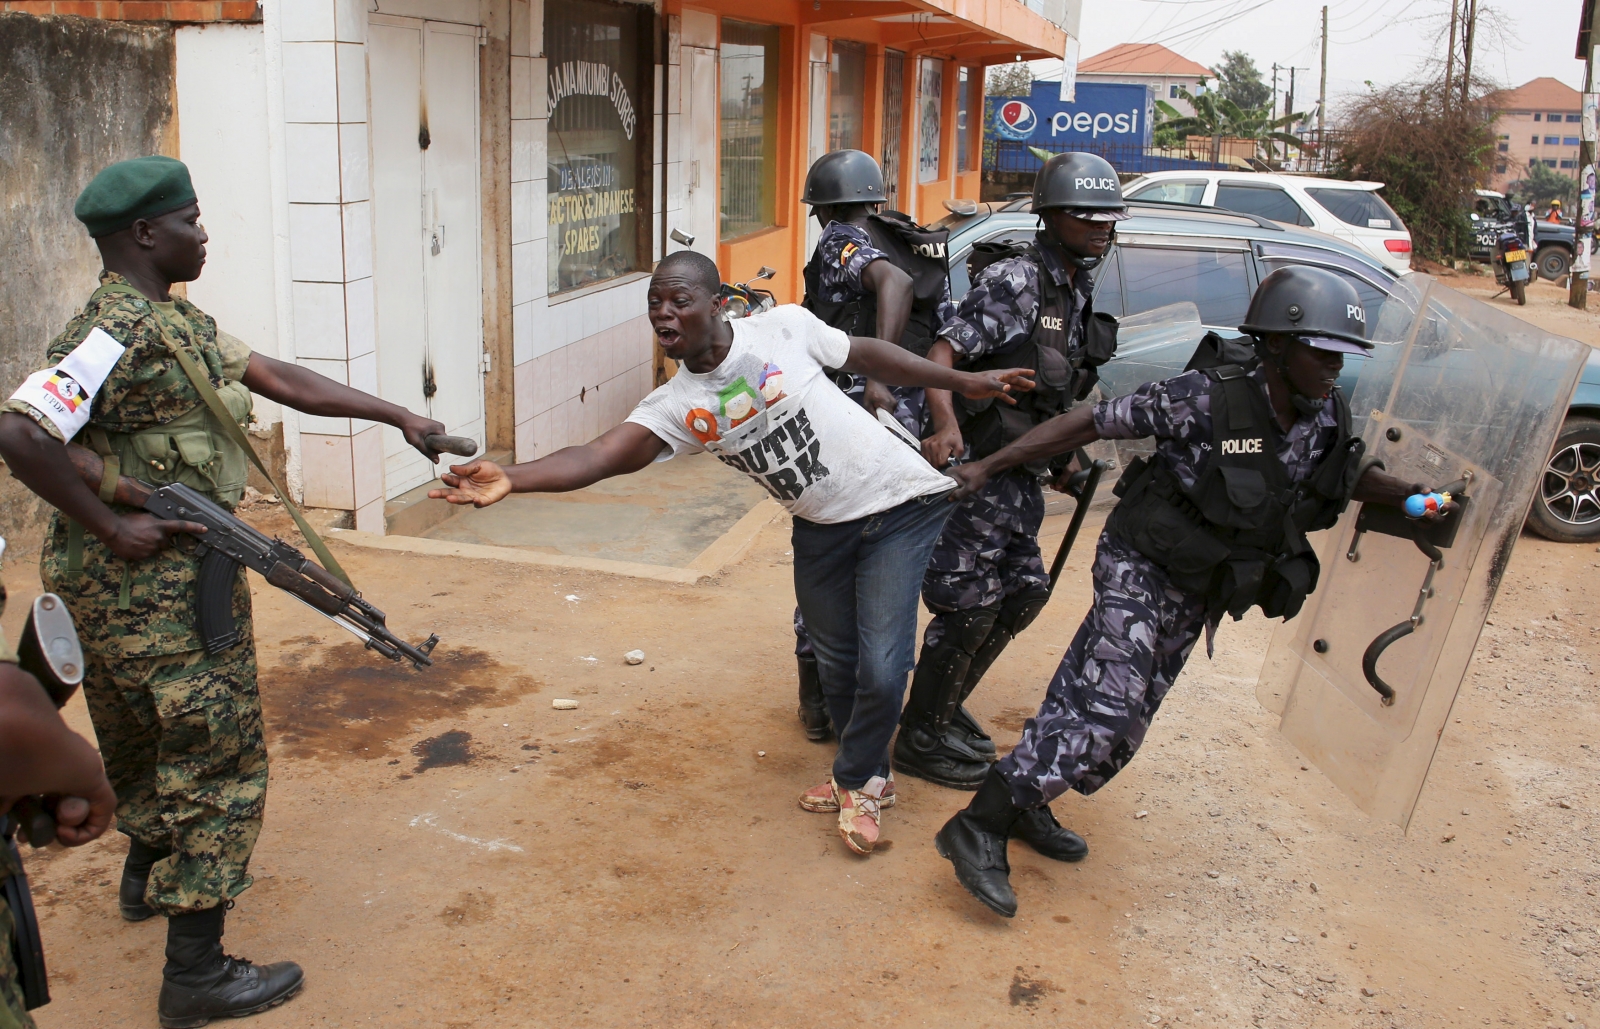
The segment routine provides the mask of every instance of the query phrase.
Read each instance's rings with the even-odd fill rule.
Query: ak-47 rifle
[[[217,654],[236,644],[240,638],[232,612],[232,596],[237,564],[253,569],[276,586],[363,640],[366,647],[392,660],[408,659],[418,668],[433,664],[429,656],[440,638],[434,634],[415,646],[395,636],[386,626],[386,615],[364,599],[356,589],[309,559],[295,547],[268,537],[185,484],[154,486],[125,476],[117,478],[113,502],[142,509],[162,519],[191,521],[204,525],[207,531],[196,537],[196,554],[201,560],[197,586],[198,625],[207,653]],[[100,490],[104,468],[102,459],[91,450],[70,444],[67,452],[79,476],[95,490]]]

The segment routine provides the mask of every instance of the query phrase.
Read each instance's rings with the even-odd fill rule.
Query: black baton
[[[1095,460],[1070,477],[1064,492],[1076,499],[1076,505],[1071,521],[1051,566],[1048,589],[1052,593],[1058,581],[1066,560],[1080,531],[1102,475],[1110,467],[1106,461]],[[1080,465],[1088,455],[1079,449]]]

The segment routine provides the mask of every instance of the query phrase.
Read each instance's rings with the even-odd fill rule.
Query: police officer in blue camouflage
[[[803,196],[823,230],[804,273],[806,292],[803,304],[824,322],[853,335],[874,337],[895,342],[919,356],[927,356],[939,328],[955,311],[950,302],[945,231],[921,228],[900,212],[878,210],[887,198],[880,166],[870,155],[858,150],[838,150],[821,156],[809,170]],[[914,439],[924,436],[924,391],[915,387],[889,387],[860,376],[840,375],[840,386],[870,412],[887,412]],[[809,738],[820,742],[831,734],[811,644],[797,607],[794,617],[799,675],[799,715]]]
[[[1081,152],[1052,156],[1036,176],[1033,205],[1043,224],[1034,241],[1023,246],[976,245],[970,267],[973,283],[954,316],[943,324],[929,360],[976,369],[1012,363],[1036,369],[1036,388],[1014,406],[969,402],[938,390],[927,393],[933,431],[923,450],[936,466],[988,457],[1039,424],[1063,412],[1094,386],[1097,365],[1110,358],[1115,346],[1115,321],[1093,314],[1091,273],[1113,243],[1114,223],[1127,217],[1117,174],[1103,158]],[[895,769],[951,788],[977,789],[995,756],[994,743],[962,705],[1009,642],[1035,619],[1049,597],[1049,581],[1037,540],[1044,513],[1041,479],[1066,473],[1068,460],[1034,462],[994,476],[965,501],[946,524],[925,576],[922,599],[934,616],[928,627],[893,756]],[[1080,839],[1062,830],[1039,842],[1065,860],[1075,860],[1087,853]]]
[[[940,830],[935,841],[965,887],[989,908],[1009,918],[1017,911],[1005,852],[1008,836],[1028,838],[1056,822],[1047,805],[1069,789],[1088,795],[1107,783],[1137,753],[1154,715],[1203,631],[1210,646],[1223,613],[1238,618],[1255,605],[1270,617],[1293,618],[1316,585],[1320,567],[1305,534],[1334,525],[1349,500],[1402,506],[1408,495],[1425,490],[1383,472],[1351,430],[1348,403],[1336,384],[1345,355],[1370,351],[1363,308],[1354,288],[1334,273],[1308,266],[1274,271],[1259,286],[1241,330],[1253,337],[1254,357],[1190,362],[1194,370],[1052,419],[989,457],[952,470],[965,492],[978,493],[995,474],[1103,439],[1155,438],[1154,455],[1130,462],[1115,489],[1120,501],[1106,523],[1093,564],[1094,602],[1059,666],[1037,715],[1027,721],[1015,750],[991,768],[971,803]]]

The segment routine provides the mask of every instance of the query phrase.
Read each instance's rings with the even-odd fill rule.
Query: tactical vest
[[[986,457],[1024,435],[1028,430],[1069,409],[1075,399],[1086,397],[1099,377],[1096,368],[1115,355],[1117,323],[1110,315],[1093,313],[1091,301],[1086,300],[1079,322],[1072,321],[1074,284],[1056,285],[1035,245],[979,244],[969,259],[969,280],[976,282],[980,271],[999,260],[1020,256],[1032,261],[1038,270],[1040,301],[1028,344],[1018,350],[982,357],[960,365],[964,370],[986,371],[1025,366],[1035,370],[1035,389],[1016,395],[1016,405],[990,400],[972,401],[956,394],[954,401],[959,425],[975,459]],[[1026,465],[1027,469],[1042,476],[1052,470],[1049,460]],[[1069,454],[1058,461],[1064,467]]]
[[[247,480],[250,457],[203,400],[197,399],[195,408],[163,424],[128,433],[107,431],[91,424],[80,431],[78,441],[120,466],[120,473],[158,486],[177,482],[191,487],[231,510],[242,497]],[[246,424],[253,405],[252,393],[240,382],[226,381],[214,391],[231,417],[241,427]],[[153,308],[151,313],[169,350],[175,353],[185,345]],[[107,293],[124,292],[139,296],[134,290],[113,284],[99,288],[91,298],[91,304]],[[182,380],[188,372],[177,363],[167,374]],[[201,370],[206,366],[198,353],[186,355]]]
[[[1237,364],[1205,370],[1211,381],[1212,444],[1194,486],[1186,490],[1175,474],[1158,460],[1136,459],[1130,463],[1113,491],[1121,499],[1108,521],[1108,529],[1164,570],[1176,588],[1205,597],[1207,616],[1214,621],[1225,611],[1237,619],[1255,604],[1269,617],[1292,618],[1316,586],[1321,568],[1305,534],[1333,526],[1349,500],[1361,469],[1365,442],[1351,434],[1349,408],[1342,391],[1335,390],[1337,433],[1321,463],[1305,481],[1293,484],[1277,455],[1283,435],[1261,387]]]
[[[888,261],[912,277],[913,304],[902,338],[894,342],[919,356],[926,356],[939,331],[938,309],[946,294],[948,278],[947,244],[948,232],[917,226],[907,215],[890,210],[868,216],[865,229],[874,247],[886,254]],[[821,299],[821,252],[814,253],[804,270],[806,292],[803,305],[827,324],[854,336],[875,337],[877,333],[877,295],[865,290],[860,297],[838,303]]]

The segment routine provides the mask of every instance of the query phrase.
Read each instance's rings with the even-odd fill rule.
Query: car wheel
[[[1571,254],[1560,246],[1546,246],[1536,253],[1535,262],[1540,276],[1551,281],[1559,280],[1567,275],[1572,262]]]
[[[1541,536],[1557,542],[1579,543],[1600,540],[1600,420],[1573,415],[1566,420],[1549,458],[1528,518],[1528,525]]]

